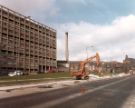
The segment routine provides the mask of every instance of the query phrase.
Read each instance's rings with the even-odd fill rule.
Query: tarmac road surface
[[[133,76],[120,77],[120,78],[107,79],[89,82],[75,86],[71,86],[60,89],[49,91],[37,93],[35,93],[27,95],[12,97],[8,98],[0,99],[0,108],[135,108],[135,75],[131,75]]]

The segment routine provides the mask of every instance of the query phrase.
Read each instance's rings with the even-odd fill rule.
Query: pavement
[[[71,79],[73,77],[62,77],[58,78],[41,78],[35,79],[31,79],[19,80],[21,79],[10,80],[10,82],[14,82],[19,81],[17,82],[22,81],[32,81],[45,80],[56,80],[61,79],[62,80],[67,79]],[[6,82],[9,82],[9,80],[0,80],[0,82],[4,82],[2,83]]]
[[[86,80],[82,80],[78,81],[69,79],[67,80],[63,80],[57,81],[59,80],[54,81],[54,80],[52,81],[36,83],[35,85],[35,83],[31,84],[19,85],[12,86],[8,86],[0,87],[0,99],[12,97],[25,95],[28,94],[37,93],[41,92],[54,90],[70,86],[72,86],[87,82]]]
[[[74,84],[76,81],[74,80],[69,79],[71,80],[59,80],[61,81],[54,80],[46,82],[35,83],[29,84],[18,85],[10,86],[6,86],[0,87],[0,91],[4,91],[18,89],[25,88],[29,88],[33,87],[42,86],[51,87],[49,88],[53,87],[57,88],[61,88],[61,86],[66,85],[64,86],[68,85],[69,85],[69,86]],[[81,81],[77,81],[80,82],[87,82],[84,80],[79,80]]]
[[[99,76],[91,74],[89,75],[90,79],[88,80],[79,80],[79,81],[71,79],[65,79],[70,77],[62,77],[61,80],[54,80],[57,78],[48,78],[46,79],[51,79],[50,81],[37,83],[27,84],[23,84],[19,85],[17,84],[18,85],[8,86],[4,86],[0,87],[0,91],[9,91],[17,89],[28,88],[30,88],[40,86],[46,86],[46,88],[57,88],[55,89],[60,88],[62,88],[64,86],[69,86],[77,84],[77,82],[80,83],[84,83],[88,81],[102,80],[104,79],[113,78],[127,76],[130,74],[125,74],[123,73],[121,74],[110,76],[99,77]],[[28,79],[31,80],[38,80],[36,79]],[[37,79],[40,80],[42,79]],[[25,80],[20,80],[23,81]],[[65,80],[62,80],[63,79]]]
[[[39,86],[38,88],[43,92],[38,92],[19,96],[15,96],[11,97],[3,98],[0,99],[0,108],[135,108],[135,103],[134,105],[135,97],[135,85],[134,87],[135,81],[135,75],[127,75],[129,76],[116,77],[99,80],[91,81],[86,81],[88,82],[78,84],[78,83],[79,82],[75,82],[75,86],[69,86],[65,85],[65,87],[59,89],[55,89],[47,91],[46,92],[46,88],[43,87],[45,86]],[[11,93],[17,91],[15,90],[12,91],[7,93]],[[1,91],[4,92],[6,91]]]

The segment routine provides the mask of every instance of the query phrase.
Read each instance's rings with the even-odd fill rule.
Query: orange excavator
[[[71,75],[77,79],[78,80],[83,79],[87,80],[85,79],[89,79],[89,75],[88,77],[89,73],[90,72],[86,72],[85,69],[85,65],[90,62],[94,59],[96,59],[96,63],[97,67],[99,66],[100,62],[100,57],[98,53],[95,53],[97,54],[93,56],[84,60],[85,61],[80,62],[80,70],[76,72],[71,72]]]

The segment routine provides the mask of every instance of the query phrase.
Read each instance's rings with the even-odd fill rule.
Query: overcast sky
[[[97,50],[100,54],[102,60],[115,60],[122,61],[127,53],[130,57],[135,58],[135,0],[0,0],[0,4],[8,7],[9,8],[19,12],[27,16],[31,16],[35,20],[50,26],[57,30],[57,51],[58,59],[65,59],[64,55],[65,41],[64,42],[65,34],[64,34],[67,30],[69,33],[69,46],[70,60],[82,60],[86,58],[88,53],[88,56],[94,55]],[[86,54],[86,49],[88,50]]]

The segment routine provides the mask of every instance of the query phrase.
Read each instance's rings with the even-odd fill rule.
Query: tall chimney
[[[66,61],[68,62],[69,61],[69,57],[68,44],[68,32],[65,32],[65,37],[66,35],[65,40],[65,53]]]

